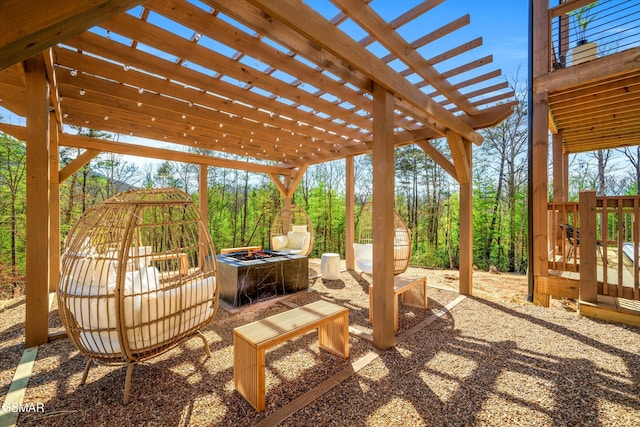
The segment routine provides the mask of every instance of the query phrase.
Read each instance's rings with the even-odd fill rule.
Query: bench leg
[[[347,311],[344,314],[329,321],[318,327],[318,339],[319,347],[331,353],[340,357],[347,358],[349,357],[349,334],[348,329],[349,323]]]
[[[264,349],[260,350],[246,341],[241,337],[234,334],[234,385],[237,391],[259,412],[265,411],[265,358]]]
[[[402,301],[403,305],[417,306],[419,307],[426,308],[428,307],[427,296],[427,287],[426,276],[420,280],[420,282],[415,286],[413,286],[409,289],[402,293]]]

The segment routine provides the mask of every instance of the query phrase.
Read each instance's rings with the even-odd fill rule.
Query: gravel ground
[[[298,412],[292,413],[281,425],[417,426],[506,425],[545,426],[579,425],[620,426],[640,425],[640,329],[591,320],[564,310],[557,301],[548,309],[525,304],[526,278],[521,276],[475,272],[474,293],[436,321],[402,341]],[[131,404],[122,405],[125,370],[119,367],[99,366],[92,368],[86,385],[79,386],[85,360],[66,338],[40,347],[24,403],[45,403],[45,413],[21,414],[17,425],[194,426],[246,426],[259,422],[345,369],[374,349],[369,341],[351,336],[349,360],[343,360],[318,349],[316,333],[310,333],[268,351],[266,375],[267,398],[265,411],[259,415],[233,388],[233,328],[288,309],[284,304],[273,305],[232,315],[220,309],[213,323],[203,331],[209,342],[212,358],[205,361],[201,340],[194,339],[134,369]],[[323,298],[349,308],[351,326],[363,332],[372,333],[368,319],[368,278],[344,271],[340,281],[311,280],[313,292],[299,294],[288,301],[301,305]],[[24,298],[0,302],[0,394],[5,395],[24,348]],[[411,269],[412,273],[427,274],[429,285],[429,309],[399,306],[399,335],[422,322],[457,298],[457,271]],[[320,270],[317,261],[311,261],[310,277]],[[55,311],[50,318],[51,325],[59,324]]]

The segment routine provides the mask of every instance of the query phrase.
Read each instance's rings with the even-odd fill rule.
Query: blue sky
[[[469,25],[428,46],[434,52],[430,54],[429,49],[423,49],[419,51],[427,58],[479,37],[483,37],[483,46],[475,49],[462,57],[465,62],[490,54],[494,55],[493,65],[486,67],[488,71],[499,67],[507,77],[512,78],[519,66],[521,79],[526,78],[528,31],[528,0],[447,0],[413,22],[401,27],[398,31],[407,41],[411,42],[428,33],[466,14],[470,15],[471,21]],[[422,0],[373,0],[371,6],[384,18],[389,21],[420,3]],[[322,11],[325,16],[333,17],[337,11],[328,0],[306,0],[305,2],[315,8]],[[448,64],[435,67],[440,71],[453,67]]]

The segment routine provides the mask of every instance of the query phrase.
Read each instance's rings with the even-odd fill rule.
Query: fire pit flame
[[[263,250],[249,250],[248,252],[244,252],[233,254],[228,255],[228,257],[233,258],[240,261],[245,261],[265,259],[280,256],[280,254],[267,252]]]

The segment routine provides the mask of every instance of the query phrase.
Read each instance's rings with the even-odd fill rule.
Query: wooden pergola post
[[[532,262],[529,274],[533,274],[534,286],[533,303],[549,307],[550,295],[537,293],[537,277],[548,277],[548,255],[547,216],[548,194],[548,162],[549,146],[548,135],[549,123],[548,92],[535,92],[532,97],[531,114],[532,143],[531,160],[532,170],[530,171],[531,201],[532,210],[531,214],[532,222],[530,226],[532,243],[530,255]],[[549,48],[550,42],[548,10],[549,6],[548,2],[531,0],[533,4],[532,26],[533,30],[532,45],[532,73],[534,79],[549,73]]]
[[[459,258],[459,273],[460,277],[459,288],[460,295],[472,295],[473,289],[473,192],[471,176],[472,164],[472,146],[470,142],[463,139],[462,142],[468,163],[469,173],[469,179],[465,181],[460,181],[460,212],[459,225],[460,229],[459,244],[459,249],[460,253]]]
[[[347,270],[354,270],[355,268],[354,251],[353,244],[355,240],[355,183],[354,160],[354,156],[346,156],[345,161],[346,187],[345,208],[345,238],[346,242],[345,249],[345,262]]]
[[[49,117],[49,122],[51,126],[50,133],[50,207],[51,211],[50,216],[50,269],[49,274],[50,276],[49,289],[52,292],[56,291],[59,282],[60,272],[60,199],[59,162],[58,137],[60,130],[53,111]]]
[[[208,218],[208,166],[200,163],[199,168],[199,178],[198,182],[199,186],[199,213],[201,218],[207,226],[205,230],[200,230],[200,233],[209,233],[208,226],[209,223]],[[201,234],[199,237],[199,266],[205,266],[205,258],[207,255],[206,237]]]
[[[373,343],[376,348],[383,350],[387,350],[395,345],[393,300],[394,296],[393,254],[394,228],[394,148],[393,144],[394,138],[393,128],[394,118],[394,95],[378,84],[374,82],[373,99],[373,135],[372,152],[373,174],[373,310]]]
[[[25,329],[25,347],[31,347],[46,343],[48,339],[48,298],[50,278],[49,268],[50,252],[50,170],[49,91],[44,60],[41,54],[24,61],[26,80],[27,132],[26,165],[27,169],[26,178],[27,197],[26,204],[26,274],[25,297],[26,310]]]

